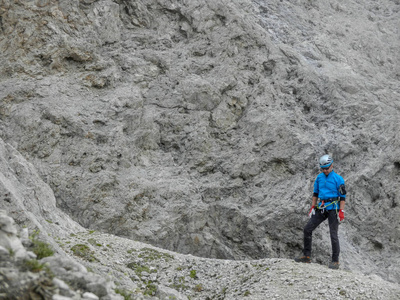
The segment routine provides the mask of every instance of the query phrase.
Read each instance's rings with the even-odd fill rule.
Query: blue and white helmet
[[[320,159],[319,164],[320,162],[320,167],[322,168],[326,168],[330,167],[333,162],[333,158],[331,156],[327,155],[323,155]]]

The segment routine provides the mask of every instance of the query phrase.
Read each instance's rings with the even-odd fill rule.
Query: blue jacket
[[[339,187],[345,184],[344,180],[341,176],[337,174],[332,170],[327,176],[323,173],[319,174],[316,179],[314,183],[314,195],[318,194],[318,197],[322,200],[333,198],[345,198],[346,195],[339,194]],[[339,201],[334,205],[330,205],[326,207],[326,211],[327,210],[339,209]],[[321,201],[318,205],[321,206]],[[325,205],[327,202],[325,200]]]

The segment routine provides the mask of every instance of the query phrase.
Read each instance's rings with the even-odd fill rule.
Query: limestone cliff
[[[317,157],[328,152],[335,158],[335,170],[345,178],[348,191],[345,223],[341,225],[342,265],[348,269],[377,274],[392,281],[400,282],[399,219],[400,176],[399,53],[399,0],[367,1],[313,0],[284,1],[240,0],[236,1],[120,0],[85,0],[63,1],[49,0],[15,1],[2,0],[0,6],[0,122],[4,165],[16,163],[14,180],[25,180],[30,188],[12,191],[7,188],[6,169],[2,169],[2,191],[0,204],[20,225],[41,226],[50,222],[59,222],[66,213],[82,226],[146,242],[174,251],[212,258],[249,259],[277,257],[288,258],[300,253],[302,245],[302,229],[310,203],[313,181],[318,172]],[[329,259],[330,245],[326,227],[322,226],[315,234],[314,262],[326,263]],[[24,218],[17,209],[18,201],[38,201],[41,212]],[[44,182],[37,186],[26,174],[20,177],[18,160],[23,158],[30,162],[29,172],[37,173]],[[63,212],[45,207],[50,202],[56,203]],[[33,221],[39,214],[43,220]]]

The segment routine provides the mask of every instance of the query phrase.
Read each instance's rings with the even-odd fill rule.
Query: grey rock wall
[[[54,195],[49,200],[83,226],[146,242],[171,250],[207,257],[235,259],[274,257],[291,257],[300,253],[302,245],[302,232],[310,202],[313,181],[318,172],[317,160],[320,155],[330,153],[335,158],[335,170],[345,178],[349,190],[345,222],[340,229],[343,265],[349,269],[375,273],[393,281],[399,281],[399,183],[400,167],[399,138],[399,5],[398,1],[328,1],[175,1],[171,0],[125,1],[49,1],[0,1],[0,118],[1,138],[30,162]],[[324,263],[329,260],[330,244],[326,226],[321,226],[314,238],[314,261]],[[58,221],[60,212],[54,213],[54,204],[45,219]],[[0,202],[12,213],[15,201]]]

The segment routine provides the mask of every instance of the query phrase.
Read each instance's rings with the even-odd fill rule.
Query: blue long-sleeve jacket
[[[332,170],[327,176],[323,173],[319,174],[316,179],[314,183],[314,195],[319,195],[317,196],[322,200],[334,198],[345,198],[346,196],[339,193],[339,187],[345,184],[344,180],[341,176],[337,174]],[[339,201],[334,205],[330,205],[325,208],[328,210],[339,209]],[[322,205],[320,201],[319,206]]]

